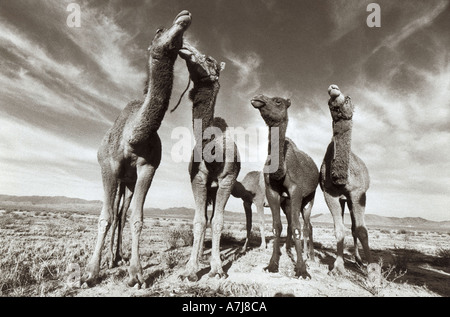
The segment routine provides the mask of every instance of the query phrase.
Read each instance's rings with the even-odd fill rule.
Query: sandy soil
[[[449,233],[369,228],[369,237],[374,256],[382,261],[382,278],[379,287],[373,287],[368,282],[366,269],[353,262],[351,233],[347,228],[346,235],[345,265],[346,273],[341,276],[330,275],[329,270],[335,258],[335,242],[332,225],[314,224],[315,261],[307,260],[308,270],[312,279],[298,279],[293,276],[294,262],[287,256],[283,243],[279,273],[266,273],[263,268],[268,264],[272,250],[270,227],[265,228],[269,247],[263,250],[258,247],[260,240],[257,234],[252,240],[249,249],[245,252],[240,251],[245,234],[245,223],[234,222],[226,224],[221,245],[224,269],[229,276],[225,279],[208,278],[210,249],[209,228],[206,237],[205,250],[198,282],[187,282],[179,279],[190,254],[191,246],[181,239],[169,245],[169,237],[175,232],[191,232],[190,221],[159,217],[146,219],[141,242],[141,260],[147,285],[145,289],[130,288],[125,285],[127,278],[127,265],[110,269],[106,268],[107,252],[104,252],[100,283],[92,288],[68,288],[67,283],[68,274],[66,270],[70,263],[77,263],[83,273],[95,242],[97,216],[45,212],[0,213],[0,289],[4,296],[84,296],[92,297],[107,296],[163,296],[167,297],[222,296],[264,297],[279,296],[313,296],[325,297],[348,296],[360,297],[381,296],[423,297],[428,296],[450,296],[450,266],[448,262]],[[125,254],[130,248],[130,233],[126,225],[124,236]]]

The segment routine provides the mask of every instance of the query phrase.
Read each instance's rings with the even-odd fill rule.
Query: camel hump
[[[226,130],[228,127],[227,123],[226,122],[223,118],[219,117],[215,117],[213,121],[213,126],[218,127],[222,132],[226,132]]]

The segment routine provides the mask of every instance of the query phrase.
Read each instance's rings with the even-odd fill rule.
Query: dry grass
[[[279,274],[264,273],[261,268],[268,264],[272,251],[270,226],[266,226],[266,237],[270,245],[264,250],[253,249],[244,254],[237,253],[246,236],[244,223],[230,222],[225,224],[221,242],[222,249],[230,253],[224,256],[224,266],[228,269],[229,279],[218,281],[207,278],[210,241],[210,229],[207,230],[205,253],[200,282],[193,284],[185,284],[176,279],[188,261],[193,239],[191,222],[162,218],[146,218],[141,238],[141,261],[149,289],[139,291],[125,287],[128,269],[124,266],[113,269],[107,269],[109,236],[102,254],[101,281],[99,285],[89,290],[67,288],[67,267],[72,263],[78,264],[82,274],[90,258],[97,234],[97,216],[52,211],[47,209],[34,212],[10,210],[0,215],[0,293],[5,296],[95,296],[100,293],[104,294],[170,296],[273,296],[277,294],[293,294],[297,296],[332,296],[344,294],[348,296],[424,296],[437,295],[450,296],[449,290],[433,285],[423,271],[416,274],[424,263],[435,271],[425,271],[438,276],[446,276],[438,271],[450,267],[450,249],[448,245],[448,234],[422,231],[403,231],[396,229],[372,229],[369,233],[372,247],[382,269],[381,284],[376,287],[367,283],[367,271],[352,264],[352,257],[347,248],[345,254],[348,273],[345,277],[328,276],[328,268],[335,255],[335,239],[332,227],[314,227],[314,238],[316,245],[316,262],[307,262],[313,280],[307,281],[294,279],[294,263],[287,256],[283,246]],[[128,224],[124,232],[124,251],[127,258],[130,248],[130,234]],[[253,246],[259,246],[260,238],[259,229],[256,224],[252,231]],[[345,242],[347,247],[351,246],[353,241],[347,229]],[[174,285],[178,285],[178,293],[173,293]]]

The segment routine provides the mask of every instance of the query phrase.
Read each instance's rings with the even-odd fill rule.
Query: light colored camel
[[[257,95],[251,101],[253,107],[259,110],[262,117],[269,128],[269,139],[268,156],[265,167],[270,167],[274,160],[278,160],[277,170],[271,172],[265,171],[264,176],[266,188],[266,196],[272,213],[274,240],[272,257],[266,269],[270,272],[278,272],[280,254],[280,236],[282,229],[282,225],[280,216],[281,198],[284,192],[288,195],[285,201],[285,211],[288,223],[288,231],[286,245],[288,251],[293,239],[297,255],[297,260],[295,268],[295,276],[304,278],[310,277],[302,256],[301,229],[299,215],[302,210],[304,219],[304,243],[306,243],[306,237],[309,237],[309,257],[314,260],[314,254],[312,234],[312,227],[310,221],[311,210],[313,205],[315,193],[318,183],[319,172],[315,163],[307,154],[299,150],[293,142],[285,136],[288,123],[288,115],[287,111],[291,104],[290,100],[277,97],[270,98],[263,95]]]
[[[327,149],[320,171],[320,186],[323,191],[326,202],[333,217],[335,233],[337,241],[337,255],[332,272],[335,273],[340,273],[344,272],[343,250],[344,246],[344,232],[345,230],[343,222],[344,212],[346,201],[350,212],[352,223],[352,233],[354,241],[355,251],[355,258],[358,263],[362,263],[357,246],[357,239],[361,240],[368,262],[372,262],[368,241],[368,232],[364,222],[364,216],[366,200],[366,193],[369,187],[369,175],[367,167],[362,160],[351,151],[351,146],[352,120],[354,108],[350,96],[344,97],[337,85],[332,85],[327,89],[330,97],[328,104],[331,114],[333,125],[333,138]]]
[[[190,258],[185,271],[180,277],[194,281],[198,280],[199,258],[202,254],[207,220],[207,210],[208,202],[212,203],[212,215],[211,219],[212,235],[211,268],[208,276],[226,277],[222,267],[222,261],[220,257],[220,239],[223,226],[224,209],[240,170],[240,165],[237,148],[231,136],[227,135],[226,130],[227,126],[224,120],[220,118],[214,118],[214,111],[217,95],[220,89],[219,76],[224,67],[224,63],[220,64],[213,58],[202,54],[194,47],[186,42],[181,50],[180,48],[179,54],[185,61],[194,85],[189,94],[193,104],[192,113],[196,143],[189,168],[192,189],[196,206],[193,224],[194,241]],[[197,131],[196,126],[201,123],[201,131]]]
[[[232,196],[242,199],[246,217],[246,226],[247,234],[243,250],[246,250],[251,235],[252,223],[252,204],[256,205],[256,208],[260,222],[261,243],[260,248],[265,250],[266,246],[265,231],[264,207],[266,200],[264,177],[262,171],[250,171],[241,182],[237,181],[236,182],[231,193]]]
[[[160,164],[161,156],[161,142],[157,133],[168,107],[172,89],[174,63],[178,55],[178,51],[182,46],[184,33],[191,23],[191,14],[187,11],[183,11],[177,15],[170,29],[159,29],[156,34],[149,48],[147,92],[144,102],[138,101],[130,102],[116,120],[111,129],[107,132],[98,151],[98,159],[101,169],[104,191],[104,198],[102,210],[98,222],[98,236],[93,255],[87,269],[86,284],[91,285],[97,282],[99,273],[101,258],[101,253],[106,235],[111,225],[113,226],[110,250],[111,259],[110,266],[121,259],[121,237],[127,209],[131,209],[130,227],[132,235],[132,249],[129,270],[129,278],[128,285],[144,284],[139,255],[139,240],[143,224],[143,208],[145,199],[156,170]],[[119,228],[117,248],[115,254],[113,250],[114,230],[117,224]]]

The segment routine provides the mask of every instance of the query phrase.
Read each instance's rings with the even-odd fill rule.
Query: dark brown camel
[[[328,104],[331,113],[333,125],[333,138],[327,149],[320,171],[320,186],[323,191],[326,202],[333,217],[334,223],[335,233],[337,241],[337,255],[332,272],[336,273],[340,273],[344,272],[343,250],[344,246],[344,226],[343,221],[345,205],[346,201],[350,212],[352,223],[352,233],[354,241],[355,251],[355,258],[358,263],[362,263],[357,246],[357,238],[362,243],[365,255],[370,264],[372,261],[368,241],[368,232],[364,222],[364,216],[366,200],[366,193],[370,184],[368,169],[362,160],[351,151],[351,136],[353,123],[352,120],[354,108],[350,96],[344,97],[337,85],[332,85],[327,89],[330,97]]]
[[[119,227],[117,250],[113,252],[114,231],[111,239],[111,266],[122,258],[121,249],[121,237],[127,211],[131,209],[130,227],[132,235],[132,248],[129,271],[129,278],[128,285],[144,284],[139,256],[139,240],[143,224],[143,207],[146,196],[156,170],[160,164],[161,156],[161,142],[157,133],[168,107],[172,89],[174,63],[178,55],[178,51],[182,46],[184,33],[191,23],[191,14],[187,11],[182,11],[175,19],[172,26],[168,29],[159,29],[156,34],[149,48],[147,92],[144,102],[138,101],[130,102],[121,113],[110,130],[106,134],[98,151],[98,160],[101,168],[104,191],[103,207],[98,222],[98,236],[93,256],[87,268],[86,284],[91,285],[97,282],[99,273],[101,258],[101,253],[106,235],[111,225]]]
[[[223,226],[224,209],[240,170],[240,165],[237,148],[233,140],[226,132],[227,125],[223,119],[214,117],[214,111],[216,99],[220,87],[219,82],[219,75],[224,66],[211,57],[205,56],[192,46],[185,42],[183,47],[178,54],[185,60],[194,86],[189,95],[193,104],[192,113],[196,143],[189,168],[192,189],[196,206],[193,227],[194,239],[192,251],[186,270],[181,277],[194,281],[198,280],[199,258],[202,254],[204,240],[207,221],[207,208],[208,202],[212,203],[212,215],[211,219],[212,231],[212,246],[209,276],[226,277],[222,267],[222,261],[220,257],[220,239]],[[197,125],[201,125],[201,131],[197,131]],[[209,136],[207,132],[212,132]]]
[[[253,107],[259,110],[262,117],[269,128],[269,139],[268,156],[265,166],[265,174],[266,196],[272,213],[274,240],[272,257],[266,269],[270,272],[278,272],[280,253],[280,236],[282,229],[282,225],[280,217],[281,198],[283,193],[287,194],[285,206],[285,211],[288,223],[287,249],[293,239],[297,255],[297,259],[294,276],[303,278],[310,277],[302,256],[301,229],[299,215],[302,210],[304,219],[304,242],[309,237],[309,250],[310,258],[314,259],[314,254],[312,234],[312,227],[310,223],[310,216],[319,177],[318,168],[311,158],[305,153],[299,150],[293,142],[285,136],[288,122],[288,115],[287,110],[291,104],[290,100],[277,97],[270,98],[260,94],[251,100]],[[277,170],[268,171],[273,164],[273,160],[278,161]]]

